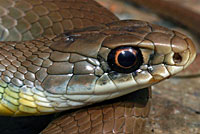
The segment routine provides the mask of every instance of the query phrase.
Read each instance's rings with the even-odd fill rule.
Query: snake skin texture
[[[40,133],[43,134],[117,134],[142,134],[150,109],[151,101],[151,90],[145,89],[141,89],[143,90],[140,90],[120,98],[119,97],[120,101],[114,100],[111,101],[104,104],[99,105],[99,104],[95,106],[80,110],[74,113],[67,114],[53,121],[45,130]]]
[[[1,114],[18,116],[26,114],[44,114],[77,108],[121,96],[149,86],[173,75],[187,67],[193,60],[195,54],[191,53],[194,49],[193,45],[187,37],[179,33],[154,25],[141,21],[120,21],[118,22],[110,23],[105,26],[82,29],[68,34],[61,34],[60,36],[51,38],[47,37],[40,38],[33,41],[19,42],[6,42],[0,45],[1,47],[0,51],[2,56],[0,60],[1,81]],[[140,72],[126,74],[113,72],[109,72],[105,62],[108,54],[113,48],[129,43],[129,46],[140,47],[143,55],[143,64],[140,68]],[[136,31],[131,31],[130,28],[138,30]],[[152,53],[154,58],[149,58]],[[165,46],[159,45],[164,42]],[[101,56],[101,62],[99,59]]]
[[[57,35],[62,33],[66,30],[71,30],[91,26],[108,23],[119,19],[110,12],[103,7],[98,4],[94,1],[88,0],[41,0],[34,1],[36,0],[0,0],[0,10],[1,14],[0,15],[1,20],[0,29],[0,41],[10,41],[31,40],[37,38],[43,34],[48,35]]]
[[[0,86],[0,96],[1,100],[0,109],[0,114],[5,115],[18,116],[47,114],[64,110],[77,108],[130,93],[130,99],[125,101],[123,99],[119,99],[115,102],[107,104],[102,103],[93,107],[85,108],[65,115],[52,122],[42,133],[67,133],[90,134],[101,133],[105,134],[116,133],[123,133],[127,134],[136,133],[142,133],[149,112],[151,93],[146,90],[140,90],[169,77],[186,68],[193,60],[195,56],[195,49],[190,39],[183,35],[177,32],[141,21],[118,21],[118,18],[94,1],[90,0],[20,0],[0,0],[1,23],[0,26],[0,40],[13,42],[2,42],[0,46],[0,71],[1,75]],[[113,48],[123,45],[121,44],[141,48],[144,60],[144,64],[137,73],[125,74],[108,73],[109,68],[105,63],[108,54]],[[141,105],[142,99],[147,101]],[[140,93],[136,92],[132,93],[138,89]],[[15,42],[23,40],[25,42]],[[150,67],[144,66],[149,64]],[[138,100],[137,97],[142,98]]]
[[[0,33],[0,41],[12,41],[31,40],[36,38],[42,35],[58,35],[62,33],[67,30],[71,30],[91,26],[108,23],[119,19],[103,7],[98,4],[94,1],[86,0],[56,0],[56,2],[52,0],[37,0],[39,1],[31,0],[1,0],[0,3],[1,16]],[[2,80],[2,87],[6,86],[5,83],[12,79],[9,79],[14,77],[14,72],[17,78],[12,81],[17,84],[21,84],[20,79],[24,79],[28,68],[24,67],[31,63],[25,63],[25,66],[21,66],[20,62],[27,58],[30,54],[39,48],[34,47],[34,41],[28,48],[20,49],[20,51],[13,50],[13,52],[9,57],[7,51],[9,51],[9,46],[3,46],[6,48],[1,49],[1,54],[7,57],[6,59],[2,57],[1,63],[5,66],[0,67],[5,74],[4,83]],[[12,105],[13,110],[16,109],[16,104],[18,103],[15,99],[19,98],[18,89],[16,88],[12,88],[12,85],[7,88],[6,94],[3,95],[7,98],[4,104],[7,105]],[[38,58],[32,66],[32,69],[37,69],[32,72],[27,73],[26,77],[29,77],[27,83],[31,84],[32,83],[29,78],[33,78],[33,74],[38,68],[37,66],[43,62],[41,57],[34,57]],[[25,100],[23,98],[22,103],[27,103],[27,100],[34,100],[35,98],[21,94]],[[9,67],[9,70],[5,71],[5,67]],[[26,54],[24,56],[22,53],[26,51]],[[10,56],[11,61],[7,60]],[[46,64],[51,64],[51,63],[47,61]],[[4,92],[1,87],[1,93]],[[9,90],[7,89],[13,89],[16,91]],[[27,51],[27,49],[31,49],[31,51]],[[9,113],[9,109],[5,111]],[[19,70],[16,70],[16,67],[19,68]],[[42,74],[38,72],[41,77]],[[33,94],[29,92],[28,95]],[[37,97],[41,98],[41,96],[34,97],[38,98]],[[27,108],[30,110],[27,106],[23,111]],[[0,94],[1,98],[4,97]],[[9,103],[13,101],[13,104]],[[36,111],[33,108],[32,111]],[[17,59],[16,57],[21,57]],[[29,102],[33,107],[33,105]],[[4,107],[1,108],[5,109]]]
[[[56,0],[56,3],[52,0],[45,1],[37,0],[20,0],[16,1],[12,0],[0,0],[1,19],[0,30],[0,41],[11,41],[30,40],[35,38],[44,34],[57,34],[61,33],[66,30],[70,30],[78,28],[102,24],[107,23],[118,20],[118,18],[101,6],[90,0],[78,0],[76,1],[72,0],[68,0],[67,5],[60,0]],[[73,118],[72,115],[76,117],[76,113],[82,114],[89,109],[85,108],[80,111],[65,115],[57,119],[56,121],[59,125],[63,124],[62,128],[58,127],[53,128],[51,127],[44,130],[44,133],[54,132],[59,133],[69,133],[67,132],[70,128],[66,125],[66,127],[62,121],[63,119]],[[120,109],[128,109],[134,111],[134,107],[132,104],[140,105],[141,100],[135,101],[131,100],[128,104],[119,100],[118,105],[121,105]],[[135,124],[143,124],[146,119],[136,119],[133,115],[131,121],[135,120]],[[134,132],[138,131],[138,128],[131,125],[130,124],[128,129]],[[11,96],[19,97],[16,92],[12,92],[4,95],[11,99],[7,94],[14,94]],[[147,100],[148,106],[146,104],[146,111],[150,111],[150,102],[151,101]],[[21,95],[27,100],[34,99],[33,97]],[[113,104],[109,104],[111,105],[106,105],[108,109],[113,110]],[[137,111],[137,115],[141,115],[141,113],[144,113],[143,109]],[[145,91],[141,90],[142,95],[146,96],[149,94]],[[12,65],[19,66],[19,62],[15,61]],[[79,124],[79,126],[74,126],[75,129],[85,126]],[[104,117],[104,113],[97,113],[100,117]],[[101,125],[105,126],[104,123],[100,121],[97,126]],[[100,104],[99,109],[103,108],[105,104]],[[129,105],[133,107],[128,108],[124,107],[125,105]],[[81,6],[85,6],[86,7],[79,10]],[[21,72],[23,73],[26,71],[22,68]],[[1,87],[1,93],[4,92]],[[95,110],[93,113],[95,119]],[[67,8],[67,11],[64,10]]]

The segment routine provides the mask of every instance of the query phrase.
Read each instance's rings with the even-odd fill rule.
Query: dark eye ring
[[[114,49],[112,49],[110,53],[108,55],[108,64],[112,70],[116,71],[120,73],[131,73],[136,71],[143,63],[143,57],[141,52],[138,48],[134,47],[126,46],[121,46],[123,47],[118,47]]]

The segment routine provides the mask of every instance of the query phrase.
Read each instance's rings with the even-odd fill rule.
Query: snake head
[[[57,37],[45,37],[31,41],[21,43],[11,42],[1,46],[0,68],[1,72],[0,89],[1,96],[0,113],[8,115],[40,114],[44,114],[54,112],[80,107],[124,95],[149,86],[172,76],[186,68],[195,59],[195,48],[191,40],[186,36],[174,31],[142,21],[135,21],[120,21],[100,26],[91,27],[77,30],[69,31]]]
[[[75,54],[79,56],[79,61],[75,61],[75,65],[73,69],[73,76],[69,83],[68,82],[67,93],[69,98],[72,97],[75,101],[75,98],[84,98],[82,101],[89,103],[100,101],[117,97],[149,86],[174,75],[186,68],[195,58],[195,48],[191,40],[183,34],[155,25],[142,21],[137,21],[129,20],[127,21],[120,21],[108,24],[106,26],[92,27],[66,33],[66,42],[64,43],[60,42],[50,46],[51,49],[62,52]]]

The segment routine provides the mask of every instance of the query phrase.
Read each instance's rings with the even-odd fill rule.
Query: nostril
[[[182,56],[178,53],[174,53],[173,58],[174,62],[177,63],[181,63],[182,61]]]

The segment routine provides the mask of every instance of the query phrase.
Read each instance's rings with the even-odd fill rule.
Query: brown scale
[[[34,39],[42,34],[49,35],[60,34],[67,30],[73,30],[81,28],[103,24],[118,20],[117,17],[94,1],[90,0],[56,0],[56,3],[52,0],[25,0],[27,1],[20,0],[16,1],[6,0],[0,0],[2,12],[0,17],[2,21],[2,25],[0,25],[0,31],[5,31],[0,33],[1,40],[8,41],[17,41]],[[83,134],[110,134],[114,133],[129,134],[141,134],[143,130],[149,113],[151,100],[151,93],[150,89],[144,89],[133,93],[120,99],[112,100],[107,103],[103,103],[78,110],[75,110],[62,116],[51,122],[47,128],[43,130],[42,134],[68,134],[72,133]],[[55,67],[62,66],[68,68],[75,66],[76,70],[74,73],[84,73],[78,71],[79,65],[82,64],[89,64],[93,69],[93,65],[84,61],[89,60],[82,56],[77,59],[73,58],[73,54],[66,53],[55,51],[50,55],[51,50],[47,49],[53,40],[44,38],[27,44],[17,46],[15,43],[6,46],[0,45],[2,47],[0,57],[0,71],[5,73],[3,80],[6,81],[12,81],[12,83],[19,86],[23,84],[31,85],[33,84],[38,85],[47,78],[48,79],[54,79],[53,75],[47,76],[47,73],[51,74],[58,73],[60,74],[65,73],[72,73],[70,72],[63,72],[59,70],[54,70],[50,68],[45,69],[51,65]],[[143,32],[135,34],[145,37],[151,31],[151,27],[145,22],[139,22],[143,27],[137,28]],[[96,51],[99,49],[90,50],[90,54],[85,46],[80,49],[81,53],[93,58],[97,55],[93,55],[92,51]],[[112,40],[104,40],[106,32],[98,40],[100,44],[103,39],[105,47],[107,43],[116,43]],[[59,81],[63,80],[67,81],[69,77],[56,77]],[[73,64],[61,64],[55,62],[70,61]],[[52,85],[43,83],[48,86],[47,90],[53,92]],[[69,51],[76,51],[76,44],[70,47]],[[144,38],[138,39],[136,37],[136,45]],[[54,46],[57,50],[63,50],[57,46]],[[58,54],[60,58],[58,60],[54,55]],[[56,91],[56,93],[62,93],[67,91]],[[8,55],[7,51],[11,51],[12,55]],[[73,81],[73,77],[71,78],[72,83],[76,83],[77,81]],[[43,45],[44,42],[48,42],[46,46]],[[82,81],[83,83],[91,80],[86,78],[88,81]],[[6,67],[9,71],[4,72]],[[13,49],[14,46],[19,49]],[[94,73],[94,71],[85,73]],[[117,26],[113,26],[113,28],[117,28]],[[94,35],[93,40],[96,39]]]
[[[10,32],[2,35],[2,40],[27,40],[32,39],[38,37],[41,33],[48,34],[59,34],[66,30],[70,30],[78,28],[101,24],[110,22],[114,20],[118,20],[114,15],[104,8],[95,2],[90,0],[89,1],[79,0],[73,0],[70,2],[61,2],[57,0],[56,2],[46,1],[38,1],[32,0],[22,1],[22,0],[15,2],[16,1],[5,0],[8,1],[3,3],[7,4],[0,7],[8,7],[13,4],[15,6],[10,8],[10,14],[4,11],[4,16],[1,17],[2,20],[3,30],[7,30]],[[108,109],[112,111],[119,105],[118,110],[124,109],[131,110],[138,109],[133,104],[137,105],[138,101],[128,102],[122,102],[120,101],[115,104],[106,105],[102,104],[99,108],[94,106],[94,109],[100,109],[94,111],[93,108],[88,109],[86,108],[80,111],[75,112],[63,116],[54,121],[51,126],[56,123],[59,126],[54,128],[48,127],[43,133],[59,132],[63,131],[69,133],[69,131],[77,130],[85,127],[85,123],[89,123],[90,122],[80,123],[79,126],[75,125],[72,130],[67,124],[71,123],[71,124],[75,123],[79,120],[90,117],[92,114],[92,121],[90,126],[86,126],[88,130],[92,126],[92,134],[94,131],[102,133],[105,130],[109,132],[114,128],[108,126],[109,121],[105,119],[103,123],[103,117],[107,114],[104,112],[97,112]],[[47,60],[45,64],[44,61],[43,63],[45,55],[37,54],[39,55],[32,55],[31,59],[28,60],[31,62],[26,62],[21,66],[20,62],[24,62],[25,57],[21,54],[26,53],[27,57],[32,53],[36,52],[40,47],[30,43],[31,44],[27,44],[27,49],[20,48],[21,51],[19,51],[12,49],[13,56],[12,61],[4,61],[7,66],[11,62],[13,67],[17,68],[18,72],[12,72],[15,78],[14,83],[20,84],[23,79],[27,78],[31,81],[35,77],[31,74],[27,75],[27,70],[34,73],[37,69],[37,67],[46,67],[49,64]],[[132,122],[132,121],[136,124],[144,124],[145,119],[136,118],[134,114],[130,115],[131,118],[128,118],[121,113],[123,117],[123,122],[125,118],[130,119],[126,123]],[[59,59],[54,58],[53,53],[50,57],[51,60],[56,61],[64,61],[69,60],[69,54],[57,52],[54,53],[59,53]],[[44,68],[35,74],[35,76],[39,81],[43,81],[46,75],[46,69]],[[136,126],[127,125],[128,131],[138,131]],[[27,63],[32,65],[31,69],[26,68]],[[117,119],[113,118],[112,121],[116,121],[119,122],[121,118]],[[3,71],[5,67],[1,65],[0,70]],[[85,111],[90,111],[88,115],[84,115]],[[149,103],[146,107],[147,111],[150,108]],[[62,125],[60,124],[63,120],[67,120]],[[12,10],[18,16],[12,15]],[[76,62],[75,58],[74,60],[70,59],[70,62]],[[11,22],[9,23],[3,23],[8,20]],[[51,71],[50,69],[48,73],[56,73]],[[17,25],[13,22],[18,21]],[[4,55],[0,60],[3,61]],[[30,84],[28,80],[26,84]],[[116,125],[114,129],[118,129]],[[83,132],[87,132],[83,128]],[[69,118],[72,121],[68,122]],[[75,116],[77,119],[73,120]],[[3,48],[7,50],[9,48]],[[78,120],[77,116],[80,116]],[[107,124],[103,125],[104,122]],[[100,128],[97,126],[101,126]]]
[[[151,92],[150,88],[148,89],[143,89],[117,99],[112,100],[104,102],[104,104],[100,103],[93,106],[89,106],[88,108],[78,110],[74,112],[68,113],[64,113],[64,115],[58,118],[49,124],[47,128],[40,133],[45,134],[115,134],[113,133],[122,134],[142,134],[146,122],[150,111],[151,101]]]

